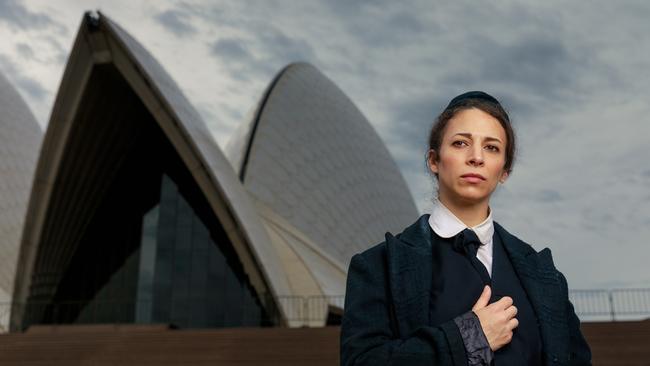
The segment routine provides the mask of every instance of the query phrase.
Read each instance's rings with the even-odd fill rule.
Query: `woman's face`
[[[430,154],[429,165],[431,171],[438,174],[439,196],[442,200],[460,205],[477,204],[489,202],[489,198],[499,182],[505,181],[508,173],[504,171],[506,144],[506,132],[497,119],[479,109],[472,108],[457,112],[453,118],[449,120],[443,135],[438,159],[435,159],[435,154]]]

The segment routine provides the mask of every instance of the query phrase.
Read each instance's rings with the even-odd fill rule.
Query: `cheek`
[[[463,160],[463,159],[456,154],[447,153],[445,154],[441,154],[440,160],[439,163],[441,167],[444,171],[448,171],[456,169],[458,166],[458,164],[462,164]]]
[[[505,162],[502,160],[497,160],[490,164],[490,169],[489,169],[492,176],[494,176],[497,180],[501,179],[501,177],[503,173],[503,169]]]

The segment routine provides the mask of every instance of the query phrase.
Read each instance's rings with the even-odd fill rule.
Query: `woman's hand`
[[[488,305],[491,294],[491,288],[487,285],[471,310],[478,316],[482,329],[493,352],[507,344],[512,340],[513,333],[513,329],[518,326],[518,320],[514,317],[517,313],[517,308],[512,305],[513,301],[511,297],[505,296],[498,301]]]

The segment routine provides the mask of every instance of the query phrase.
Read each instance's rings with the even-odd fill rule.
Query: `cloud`
[[[4,55],[0,54],[0,68],[7,77],[10,78],[16,87],[26,93],[32,99],[42,102],[48,97],[49,93],[38,81],[28,76],[20,70],[18,68],[13,61]]]
[[[417,41],[429,34],[440,31],[436,23],[423,19],[417,12],[404,10],[402,4],[395,4],[388,2],[383,5],[376,3],[360,5],[345,6],[340,9],[332,8],[337,15],[339,24],[345,29],[345,34],[365,46],[383,48],[394,48]]]
[[[449,102],[453,96],[446,96],[440,95],[423,95],[418,98],[399,100],[391,110],[391,119],[395,123],[390,126],[391,130],[391,135],[399,136],[403,136],[410,141],[421,141],[425,146],[428,138],[427,135],[432,125],[434,120],[443,109]]]
[[[215,62],[227,70],[230,78],[240,83],[250,83],[255,78],[270,72],[265,65],[260,65],[255,56],[249,52],[248,48],[242,39],[236,38],[222,38],[210,44],[209,47],[210,55],[213,56]]]
[[[548,203],[557,202],[562,200],[562,196],[558,191],[551,189],[544,189],[538,192],[537,192],[535,196],[537,200],[542,201],[540,202]]]
[[[29,31],[33,29],[52,29],[61,34],[65,34],[67,32],[67,28],[63,25],[55,21],[48,15],[42,12],[33,12],[28,9],[22,4],[16,0],[4,0],[0,2],[0,23],[4,23],[13,28],[25,31]]]
[[[251,76],[260,75],[272,75],[290,62],[303,61],[317,63],[318,59],[312,41],[305,37],[308,33],[296,27],[293,21],[301,17],[301,6],[288,6],[280,13],[276,4],[266,3],[252,3],[244,1],[235,3],[208,5],[190,5],[183,3],[161,13],[156,19],[160,22],[164,20],[169,28],[176,28],[185,33],[187,28],[197,29],[194,24],[206,25],[215,32],[210,32],[212,40],[206,43],[210,53],[218,64],[223,64],[239,80],[244,80]],[[248,77],[242,76],[242,72],[250,73]],[[278,19],[288,19],[286,22]]]
[[[215,57],[215,61],[225,67],[229,72],[230,77],[243,81],[248,81],[252,78],[260,78],[267,79],[279,71],[289,63],[300,61],[316,62],[317,60],[313,49],[303,40],[287,36],[284,32],[271,26],[264,26],[258,37],[250,40],[245,40],[241,38],[222,38],[210,44],[210,53]]]
[[[298,37],[291,37],[279,29],[272,27],[266,27],[260,35],[258,46],[264,51],[264,60],[270,62],[277,64],[287,63],[299,61],[308,61],[315,63],[317,60],[314,50],[310,44],[310,42]]]
[[[254,59],[253,57],[244,44],[243,45],[244,41],[240,39],[229,39],[220,39],[215,42],[210,46],[212,54],[216,56],[225,60],[235,62]]]
[[[33,50],[28,44],[24,43],[19,43],[17,44],[16,45],[16,50],[21,57],[25,59],[33,59],[35,55],[34,51]]]
[[[230,127],[223,122],[225,121],[234,120],[243,121],[244,118],[242,113],[226,103],[217,102],[217,107],[215,108],[214,104],[199,103],[194,106],[201,115],[203,119],[206,123],[210,131],[217,141],[218,144],[223,148],[226,144],[229,137]]]
[[[456,64],[449,67],[439,78],[440,90],[465,90],[482,89],[496,96],[520,121],[529,121],[531,116],[539,113],[550,106],[557,109],[571,107],[592,91],[581,87],[584,78],[589,75],[585,70],[607,70],[606,66],[597,62],[595,57],[591,57],[589,49],[578,52],[570,50],[568,45],[556,35],[523,34],[503,40],[497,33],[490,35],[475,35],[461,41],[464,47],[459,56],[462,60]]]
[[[525,35],[511,43],[504,44],[493,40],[484,39],[477,42],[473,47],[473,53],[482,55],[474,73],[468,74],[472,77],[480,78],[492,84],[506,84],[508,89],[521,93],[525,93],[529,99],[544,99],[549,103],[564,105],[570,104],[583,94],[574,92],[575,88],[579,86],[580,78],[585,76],[583,70],[595,67],[593,58],[589,57],[588,51],[584,50],[578,54],[571,52],[558,36]],[[511,94],[512,101],[517,102],[518,98]]]
[[[167,30],[180,37],[195,34],[197,31],[195,27],[191,24],[190,14],[178,8],[174,9],[170,9],[160,12],[153,18],[162,25]]]
[[[518,133],[521,150],[513,176],[498,190],[491,203],[500,222],[536,247],[551,246],[562,269],[572,281],[587,287],[614,280],[632,284],[646,270],[640,258],[650,256],[646,244],[636,238],[650,237],[648,191],[650,172],[645,161],[650,111],[643,97],[650,79],[643,71],[650,68],[650,44],[643,42],[650,7],[641,3],[538,3],[521,4],[507,1],[476,6],[475,1],[433,2],[416,0],[405,4],[386,1],[351,1],[293,2],[278,0],[272,2],[230,1],[213,2],[185,1],[171,5],[147,5],[148,14],[130,14],[134,8],[118,1],[105,5],[117,22],[134,31],[145,47],[160,47],[156,55],[189,93],[220,142],[227,140],[227,132],[243,120],[243,114],[254,105],[274,74],[289,62],[303,60],[314,64],[336,83],[366,115],[395,158],[422,213],[428,210],[434,189],[423,162],[427,136],[433,120],[452,97],[467,90],[482,89],[498,97],[510,113]],[[40,115],[47,115],[46,90],[55,90],[55,80],[46,85],[43,76],[60,73],[51,64],[64,62],[71,42],[57,32],[55,12],[32,12],[19,1],[0,2],[0,31],[10,40],[0,65],[31,105],[42,106]],[[584,270],[595,263],[611,272]],[[47,32],[59,46],[51,45],[41,34]],[[38,43],[32,42],[34,29],[40,33]],[[624,265],[607,262],[616,256]],[[154,19],[153,26],[142,17]],[[619,245],[627,249],[618,254]]]

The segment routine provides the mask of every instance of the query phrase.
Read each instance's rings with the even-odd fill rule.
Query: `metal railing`
[[[203,306],[198,306],[202,313],[196,313],[197,306],[185,306],[181,309],[171,304],[154,304],[150,301],[116,300],[86,300],[58,302],[54,303],[34,301],[26,303],[0,303],[0,333],[10,330],[23,330],[32,325],[79,324],[97,324],[136,323],[143,324],[156,323],[169,324],[174,327],[205,327],[212,328],[242,326],[274,326],[282,323],[278,306],[284,315],[283,319],[292,327],[307,326],[324,326],[332,315],[340,316],[345,296],[282,296],[272,299],[265,296],[261,302],[263,305],[247,303],[235,304],[220,304],[219,309],[208,310]],[[20,324],[11,324],[11,316],[21,319]]]
[[[306,325],[316,322],[321,322],[326,321],[327,317],[330,312],[336,312],[336,309],[343,309],[344,299],[343,295],[335,296],[308,296],[304,297],[298,296],[278,296],[278,306],[284,309],[285,316],[290,323],[303,323]]]
[[[9,331],[9,326],[11,310],[11,304],[4,303],[0,303],[0,333],[5,333]]]
[[[574,306],[577,315],[583,320],[608,320],[613,321],[646,318],[650,317],[650,289],[646,288],[632,288],[628,289],[592,290],[573,290],[569,292],[570,299]]]
[[[132,301],[76,301],[61,303],[33,303],[27,304],[9,303],[0,303],[0,332],[5,332],[9,330],[11,312],[22,312],[23,323],[19,328],[24,329],[32,324],[58,324],[81,323],[89,324],[106,323],[134,323],[138,304]],[[250,314],[244,303],[237,307],[236,313],[220,313],[225,318],[231,316],[238,319],[232,326],[263,324],[270,326],[280,324],[278,312],[274,310],[276,306],[282,309],[289,326],[321,326],[338,323],[344,307],[344,295],[337,296],[279,296],[272,301],[264,300],[266,313],[251,319],[243,318],[241,314]],[[582,321],[612,321],[650,318],[650,288],[641,289],[571,290],[569,296],[574,306],[575,311]],[[179,313],[171,311],[169,319],[156,319],[156,323],[177,324]],[[223,326],[228,326],[229,322],[225,319]],[[193,315],[180,313],[180,317]]]

